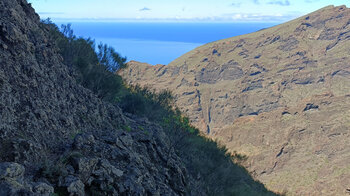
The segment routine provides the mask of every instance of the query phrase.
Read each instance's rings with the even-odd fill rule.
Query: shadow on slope
[[[274,195],[274,193],[269,192],[261,183],[254,181],[244,168],[235,164],[234,161],[238,161],[243,157],[238,155],[234,156],[227,153],[227,149],[219,146],[216,142],[201,136],[198,130],[190,125],[189,119],[182,114],[178,109],[174,109],[174,99],[170,91],[164,91],[157,93],[145,87],[123,85],[121,77],[113,72],[121,68],[125,68],[125,58],[120,57],[112,48],[100,44],[97,53],[94,52],[95,44],[91,39],[76,38],[68,25],[63,27],[61,32],[54,24],[47,20],[42,23],[51,30],[52,39],[55,40],[58,46],[66,64],[71,66],[77,73],[77,81],[82,85],[91,90],[101,98],[112,103],[118,104],[132,118],[145,117],[151,121],[160,125],[166,134],[170,139],[170,147],[168,150],[168,154],[175,152],[181,159],[190,175],[196,182],[196,187],[191,186],[187,186],[187,193],[194,195],[197,190],[201,190],[210,195]],[[131,132],[136,131],[148,133],[143,127],[132,128],[128,125],[124,125],[124,130]],[[97,81],[101,81],[99,86],[95,85]],[[101,94],[108,94],[108,96],[101,96]],[[108,81],[116,81],[114,84]],[[101,66],[104,68],[99,72]],[[102,81],[108,79],[105,83]]]
[[[158,94],[136,87],[125,87],[121,78],[114,73],[118,69],[124,67],[125,59],[107,45],[99,45],[97,54],[93,40],[75,37],[68,26],[64,26],[63,33],[49,21],[39,23],[39,18],[25,0],[3,0],[0,4],[0,58],[1,63],[0,78],[1,115],[0,134],[0,195],[46,195],[55,193],[59,195],[217,195],[274,195],[265,189],[263,185],[253,180],[246,171],[232,162],[233,157],[226,154],[226,150],[218,147],[216,143],[200,136],[198,131],[189,124],[188,118],[183,117],[181,113],[172,109],[172,95],[166,91]],[[125,114],[120,111],[118,105],[133,114]],[[143,119],[138,116],[144,116],[152,120]]]

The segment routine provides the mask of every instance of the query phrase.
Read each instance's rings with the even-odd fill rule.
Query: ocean
[[[275,23],[174,23],[168,23],[156,22],[152,23],[142,22],[82,22],[74,22],[72,25],[75,35],[87,38],[93,38],[97,44],[101,42],[115,48],[122,56],[126,56],[128,61],[133,60],[154,64],[167,64],[184,54],[204,44],[219,40],[253,32],[276,25]]]

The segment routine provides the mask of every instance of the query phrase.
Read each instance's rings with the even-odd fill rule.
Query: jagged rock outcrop
[[[220,141],[231,150],[248,156],[247,162],[241,163],[271,190],[283,192],[293,195],[343,195],[350,186],[350,171],[348,165],[350,154],[350,63],[350,8],[329,6],[315,12],[283,24],[253,33],[206,44],[186,54],[167,65],[150,66],[144,63],[130,62],[127,69],[119,73],[131,84],[146,85],[158,90],[169,89],[175,94],[177,106],[189,116],[193,124],[210,137]]]
[[[196,181],[192,181],[178,156],[170,148],[169,138],[165,135],[161,127],[146,120],[131,116],[126,117],[118,107],[101,101],[88,90],[78,85],[73,77],[72,69],[63,64],[55,45],[48,40],[48,30],[41,25],[39,17],[28,3],[24,0],[0,0],[0,195],[50,195],[55,192],[61,195],[184,195],[187,187],[196,187]],[[204,194],[200,189],[198,193],[193,189],[193,195]]]

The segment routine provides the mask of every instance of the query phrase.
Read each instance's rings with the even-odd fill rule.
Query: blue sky
[[[349,0],[256,0],[28,0],[40,15],[43,19],[49,17],[56,21],[88,20],[111,21],[113,20],[124,21],[201,21],[208,22],[212,21],[235,22],[283,22],[303,15],[321,8],[328,5],[345,5],[350,6]]]

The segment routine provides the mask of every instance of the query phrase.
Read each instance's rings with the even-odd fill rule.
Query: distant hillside
[[[128,83],[151,87],[158,90],[169,89],[175,94],[177,106],[190,117],[192,123],[209,137],[218,140],[232,151],[246,155],[248,158],[243,164],[254,176],[272,190],[281,192],[287,191],[289,195],[344,195],[350,184],[350,134],[350,8],[329,6],[289,22],[253,33],[206,44],[186,54],[167,65],[152,66],[133,61],[128,64],[128,68],[119,73]]]

